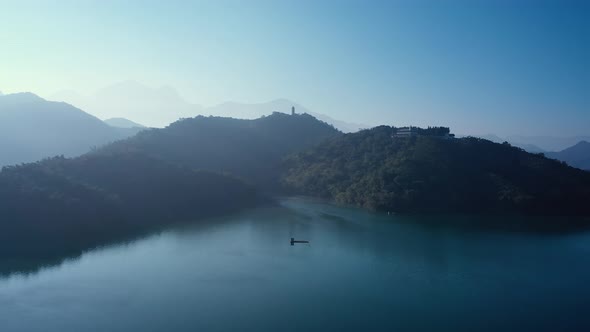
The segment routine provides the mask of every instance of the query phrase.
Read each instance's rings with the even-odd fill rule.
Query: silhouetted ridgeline
[[[531,154],[507,144],[499,144],[476,138],[446,139],[426,136],[396,137],[394,127],[381,126],[372,129],[345,135],[329,140],[317,147],[291,156],[284,164],[283,184],[288,188],[300,193],[330,198],[340,203],[351,204],[375,210],[396,212],[465,213],[512,213],[578,215],[590,215],[590,174],[536,154]]]
[[[552,152],[544,153],[547,157],[563,161],[567,163],[568,165],[582,169],[590,171],[590,142],[585,141],[581,141],[573,146],[563,150],[559,152]]]
[[[147,128],[144,125],[137,123],[125,118],[108,118],[110,119],[105,119],[103,122],[112,127],[119,128]]]
[[[84,249],[141,232],[168,223],[216,215],[254,206],[265,201],[251,187],[236,179],[223,175],[180,167],[135,153],[117,154],[88,155],[73,159],[58,157],[31,164],[5,167],[0,174],[0,256],[13,257],[29,254],[34,257]]]
[[[136,134],[142,128],[118,128],[112,127],[95,117],[65,103],[48,101],[30,93],[20,93],[0,96],[0,166],[31,162],[57,155],[64,155],[68,157],[78,156],[89,151],[93,147],[100,146]]]
[[[163,129],[146,130],[131,138],[117,142],[97,151],[96,153],[109,153],[116,151],[123,153],[131,151],[144,153],[153,157],[193,168],[231,173],[260,188],[272,189],[278,181],[278,167],[282,159],[292,152],[300,151],[318,144],[328,138],[342,135],[339,131],[307,114],[288,115],[281,113],[273,113],[272,115],[253,120],[201,116],[180,120]]]

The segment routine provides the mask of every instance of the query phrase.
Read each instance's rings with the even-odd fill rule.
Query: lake
[[[177,227],[129,242],[96,249],[52,266],[45,266],[33,273],[18,273],[0,277],[0,331],[374,331],[590,331],[590,232],[553,235],[438,227],[421,224],[418,217],[391,216],[350,209],[302,198],[284,198],[279,206],[260,208],[229,216]],[[311,242],[291,246],[290,237]]]

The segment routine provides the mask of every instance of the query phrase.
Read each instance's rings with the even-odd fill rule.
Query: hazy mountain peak
[[[269,104],[279,106],[290,106],[288,107],[294,106],[301,109],[300,113],[304,113],[308,110],[306,108],[296,102],[293,101],[286,98],[278,98],[272,100],[267,103]]]
[[[130,118],[137,119],[149,127],[162,127],[182,118],[191,118],[200,114],[217,116],[230,117],[241,119],[254,119],[277,112],[290,114],[293,106],[297,114],[307,113],[322,121],[327,122],[343,132],[352,132],[371,127],[367,125],[346,122],[338,120],[324,114],[312,112],[302,105],[287,98],[283,97],[260,103],[247,103],[235,101],[229,101],[205,108],[197,104],[193,104],[184,99],[174,87],[165,85],[158,88],[153,88],[133,80],[129,80],[116,83],[98,90],[94,95],[87,97],[67,91],[54,95],[53,99],[63,100],[102,118]]]
[[[19,92],[21,93],[16,93],[12,94],[2,95],[2,98],[4,102],[13,103],[34,102],[40,101],[44,101],[44,99],[30,92]]]
[[[93,147],[99,146],[137,133],[137,129],[112,128],[97,118],[67,103],[48,101],[32,93],[17,93],[0,97],[0,166],[36,161],[43,158],[57,155],[74,156],[87,152]]]
[[[123,99],[136,101],[139,100],[143,100],[152,96],[156,89],[153,89],[148,86],[132,80],[129,80],[116,83],[112,85],[104,87],[100,89],[95,93],[98,98],[123,98]]]
[[[125,118],[112,118],[104,120],[105,123],[113,127],[124,128],[145,128],[145,126]]]
[[[590,141],[590,136],[527,136],[515,135],[505,138],[510,142],[515,145],[533,144],[541,148],[546,151],[560,151],[572,146],[576,144],[581,141]]]
[[[163,105],[169,103],[175,106],[179,104],[186,105],[191,105],[191,103],[182,98],[176,89],[167,85],[155,88],[149,86],[132,80],[127,80],[103,88],[97,91],[94,98],[100,99],[124,101],[132,103],[136,105],[143,104],[157,103],[159,105]]]
[[[587,141],[580,141],[574,145],[559,152],[558,153],[566,156],[581,159],[590,159],[590,143]]]
[[[273,100],[272,99],[271,103],[275,102],[278,103],[294,103],[294,102],[286,98],[277,98]]]
[[[166,85],[164,86],[162,86],[157,89],[162,95],[166,95],[171,98],[179,99],[183,99],[182,98],[177,90],[173,87]]]
[[[96,115],[101,118],[128,118],[137,119],[149,127],[163,127],[181,118],[192,117],[202,113],[201,105],[191,103],[186,100],[172,86],[163,86],[155,88],[132,80],[126,80],[101,88],[93,94],[85,96],[70,92],[62,92],[51,97],[58,98]]]
[[[577,143],[577,144],[570,148],[568,149],[571,149],[583,147],[590,147],[590,142],[584,140]]]
[[[68,102],[75,105],[77,103],[72,101],[78,101],[84,98],[84,96],[74,90],[65,89],[57,92],[53,94],[48,97],[49,100],[60,101]]]
[[[576,167],[581,169],[590,170],[590,142],[583,140],[570,147],[558,152],[547,153],[546,156],[552,158],[563,161],[571,166]]]

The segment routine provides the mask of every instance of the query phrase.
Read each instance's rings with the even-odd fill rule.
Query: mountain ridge
[[[63,100],[94,114],[100,114],[102,118],[121,117],[139,119],[149,114],[165,113],[164,117],[159,114],[156,121],[140,121],[151,127],[161,128],[181,118],[189,118],[201,115],[210,116],[231,117],[241,119],[254,119],[272,114],[272,112],[291,113],[291,107],[295,106],[297,113],[307,113],[323,121],[331,124],[343,132],[353,132],[370,126],[352,123],[335,119],[327,115],[311,111],[302,105],[286,98],[277,98],[265,102],[249,103],[234,101],[227,101],[209,106],[205,106],[187,101],[173,87],[167,86],[153,88],[135,81],[123,81],[102,88],[92,94],[87,96],[71,91],[62,91],[49,96],[49,99]]]
[[[64,102],[56,102],[48,101],[32,93],[27,92],[0,96],[0,166],[30,162],[57,155],[76,156],[87,152],[92,148],[136,134],[137,130],[130,130],[110,127],[98,118]]]
[[[145,128],[147,127],[143,125],[125,118],[118,117],[116,118],[109,118],[102,121],[106,123],[110,126],[120,128]]]
[[[565,162],[571,166],[590,171],[590,142],[586,141],[581,141],[574,145],[561,151],[557,152],[546,153],[546,156],[555,159]]]

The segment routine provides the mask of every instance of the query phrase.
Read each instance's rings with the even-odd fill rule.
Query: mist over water
[[[410,217],[391,216],[338,207],[306,199],[283,199],[279,207],[268,207],[172,229],[131,242],[95,250],[32,274],[14,274],[0,278],[0,323],[4,331],[207,331],[230,330],[265,331],[360,331],[364,330],[483,331],[515,330],[522,331],[581,331],[590,329],[590,320],[584,312],[590,305],[590,291],[585,284],[590,278],[590,233],[548,235],[481,231],[441,227],[422,226]],[[290,237],[311,242],[290,246]]]

